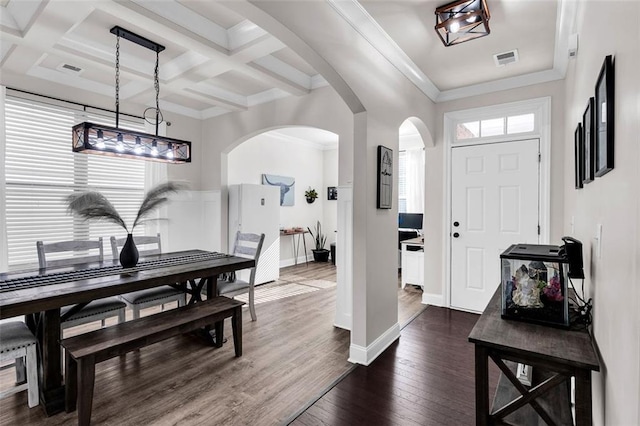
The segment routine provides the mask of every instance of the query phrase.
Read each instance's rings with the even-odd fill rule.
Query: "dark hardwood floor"
[[[477,315],[430,306],[404,328],[399,339],[368,367],[358,366],[291,423],[296,426],[333,425],[475,425],[474,382],[474,346],[466,340],[477,319]],[[491,394],[496,389],[499,373],[495,367],[491,372]]]

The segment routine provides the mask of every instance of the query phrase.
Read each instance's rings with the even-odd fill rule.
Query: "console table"
[[[591,336],[585,331],[573,331],[501,318],[501,295],[499,287],[469,335],[469,341],[475,344],[476,425],[501,424],[504,418],[527,404],[548,424],[564,424],[555,417],[557,413],[547,412],[538,398],[543,397],[560,384],[566,384],[572,375],[575,379],[575,425],[580,426],[592,424],[591,371],[599,371],[599,361]],[[490,357],[521,395],[502,407],[494,407],[490,412],[488,361]],[[529,389],[521,384],[504,360],[526,364],[552,373],[544,380]]]
[[[281,230],[280,233],[281,236],[292,236],[292,242],[294,257],[294,264],[297,265],[298,261],[298,254],[300,246],[300,239],[304,247],[305,262],[308,266],[308,261],[306,245],[305,235],[309,231],[299,230]]]

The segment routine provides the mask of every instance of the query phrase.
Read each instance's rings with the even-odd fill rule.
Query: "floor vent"
[[[499,67],[504,66],[508,64],[518,62],[519,58],[517,49],[514,50],[493,55],[496,66]]]

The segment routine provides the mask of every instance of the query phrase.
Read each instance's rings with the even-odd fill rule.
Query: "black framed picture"
[[[611,55],[606,56],[596,83],[595,94],[594,128],[595,136],[595,176],[600,177],[604,175],[614,168],[614,90],[615,88],[613,59]]]
[[[583,158],[583,183],[586,184],[594,180],[594,175],[595,155],[594,151],[595,147],[593,111],[594,111],[594,98],[591,97],[583,114],[582,126]]]
[[[576,128],[574,134],[574,153],[575,175],[575,188],[578,189],[583,188],[583,174],[584,160],[583,162],[584,155],[583,151],[582,130],[582,125],[583,124],[579,123]]]
[[[327,199],[330,200],[337,200],[337,188],[335,187],[328,187],[327,190]]]
[[[393,154],[392,150],[381,145],[379,145],[377,149],[377,208],[382,209],[392,209],[393,165]]]

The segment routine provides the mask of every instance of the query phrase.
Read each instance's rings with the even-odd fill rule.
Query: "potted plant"
[[[327,262],[329,257],[330,251],[324,248],[326,241],[326,235],[322,235],[321,225],[318,220],[314,232],[308,226],[307,228],[315,242],[315,249],[312,249],[314,260],[318,262]]]
[[[305,193],[306,200],[309,204],[313,203],[318,196],[316,190],[309,187],[309,188]]]
[[[121,265],[126,268],[135,266],[139,258],[139,254],[134,242],[132,234],[134,228],[138,225],[152,219],[148,219],[148,215],[153,211],[168,201],[168,195],[182,189],[182,186],[172,182],[168,182],[157,186],[148,191],[138,211],[135,219],[130,229],[111,203],[104,195],[96,191],[86,191],[73,194],[67,197],[68,211],[86,220],[103,220],[114,223],[122,227],[127,233],[127,239],[121,251],[119,258]]]

